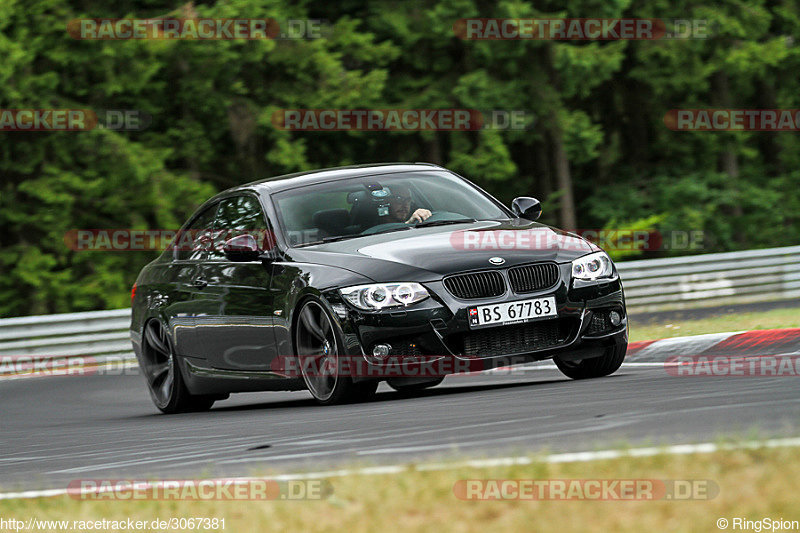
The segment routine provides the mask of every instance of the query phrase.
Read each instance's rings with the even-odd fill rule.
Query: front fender
[[[339,317],[324,294],[335,290],[340,287],[371,283],[375,282],[370,278],[343,268],[304,263],[276,263],[275,266],[278,270],[273,277],[273,288],[277,291],[276,295],[284,294],[282,301],[276,303],[276,330],[277,351],[279,355],[288,356],[295,355],[292,336],[296,319],[295,313],[302,300],[310,296],[318,298],[323,304],[340,327]]]

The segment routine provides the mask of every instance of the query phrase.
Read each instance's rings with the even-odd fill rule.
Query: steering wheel
[[[432,211],[431,216],[421,222],[433,222],[450,220],[461,219],[465,218],[464,216],[458,213],[451,212],[445,211]]]
[[[360,233],[362,235],[369,235],[397,228],[406,227],[412,227],[418,223],[407,224],[400,222],[390,222],[376,225],[365,230]],[[443,211],[434,211],[424,222],[435,222],[445,220],[453,220],[466,218],[464,216],[458,213]]]

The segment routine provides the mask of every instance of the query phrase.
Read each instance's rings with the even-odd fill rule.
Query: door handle
[[[208,285],[208,281],[202,278],[197,278],[193,280],[193,285],[198,288],[204,288]]]

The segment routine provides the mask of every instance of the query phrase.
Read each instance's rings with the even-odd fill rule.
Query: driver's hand
[[[414,223],[418,223],[423,221],[430,217],[432,213],[429,210],[420,208],[416,210],[406,222],[406,224]]]

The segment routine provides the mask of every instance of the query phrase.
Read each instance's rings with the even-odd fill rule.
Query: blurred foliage
[[[517,195],[532,195],[544,200],[543,222],[587,228],[628,228],[703,232],[705,252],[794,244],[800,242],[800,141],[796,133],[692,133],[671,131],[664,126],[664,113],[674,108],[800,108],[800,7],[792,0],[728,0],[713,2],[678,0],[579,0],[553,1],[493,0],[285,2],[274,0],[180,1],[146,0],[2,0],[0,10],[0,109],[53,108],[138,109],[154,118],[143,132],[0,133],[0,317],[123,307],[138,270],[156,254],[140,252],[74,252],[64,244],[64,233],[75,228],[176,228],[207,196],[236,184],[283,173],[336,165],[390,161],[430,161],[451,167],[508,203]],[[167,17],[325,19],[333,26],[326,38],[252,41],[79,41],[64,31],[71,18]],[[708,38],[605,42],[551,41],[463,41],[455,36],[452,25],[458,18],[475,17],[647,17],[707,20]],[[460,108],[526,111],[531,126],[524,130],[484,130],[476,132],[292,132],[275,129],[270,118],[280,108],[372,108]],[[621,256],[649,257],[657,252],[633,252]]]

